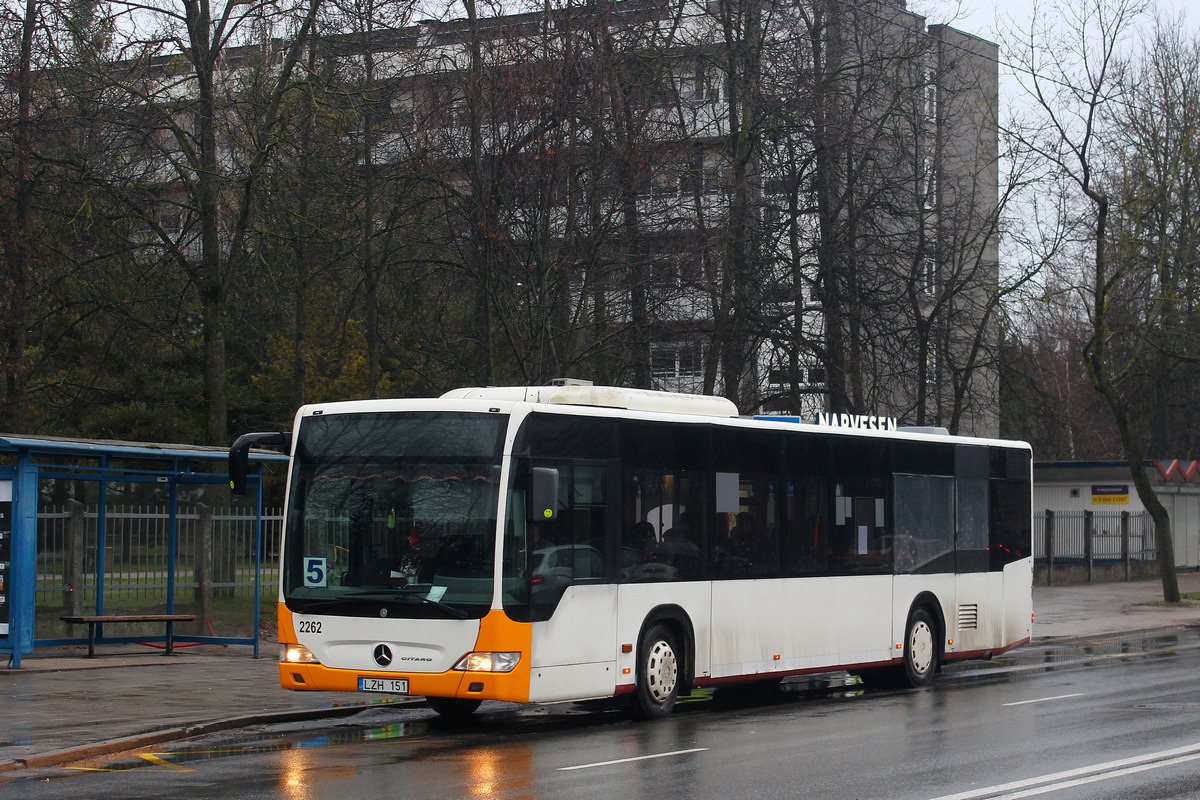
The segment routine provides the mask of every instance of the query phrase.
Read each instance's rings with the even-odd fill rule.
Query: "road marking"
[[[1082,692],[1070,694],[1022,701],[1001,704],[1007,707],[1025,705],[1079,697],[1083,696]]]
[[[997,796],[992,800],[1017,800],[1059,790],[1088,784],[1132,774],[1193,761],[1200,760],[1200,753],[1197,753],[1165,760],[1103,773],[1091,776],[1044,786],[1019,792]]]
[[[157,754],[139,754],[139,756],[153,764],[169,768],[170,771],[190,772],[195,770],[166,760]]]
[[[934,798],[931,800],[976,800],[980,798],[990,798],[994,800],[1014,800],[1056,790],[1200,759],[1200,742],[1187,746],[1106,762],[1041,776]]]
[[[143,754],[135,754],[149,763],[164,769],[143,769],[138,770],[144,772],[191,772],[195,770],[166,760],[157,754]],[[137,768],[125,767],[67,767],[65,769],[81,771],[116,772],[122,772]]]
[[[690,749],[635,757],[558,768],[558,771],[569,771],[600,767],[647,760],[662,758],[681,755],[706,751],[710,748],[694,748]]]

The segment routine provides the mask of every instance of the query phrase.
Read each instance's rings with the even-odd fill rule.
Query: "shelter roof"
[[[31,435],[0,434],[0,452],[13,453],[23,451],[38,453],[96,457],[111,456],[126,458],[165,460],[185,459],[228,460],[228,448],[186,444],[140,442]],[[260,461],[287,461],[287,455],[264,450],[251,450],[250,459]]]

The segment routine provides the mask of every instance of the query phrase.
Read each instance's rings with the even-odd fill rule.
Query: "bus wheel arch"
[[[940,604],[935,596],[929,593],[923,593],[914,599],[907,616],[902,647],[902,666],[897,670],[899,678],[909,687],[916,688],[927,686],[932,683],[944,659],[944,643],[945,621]]]
[[[633,697],[633,714],[638,719],[654,719],[668,716],[672,711],[679,695],[690,689],[694,676],[694,655],[695,651],[694,628],[686,612],[676,606],[659,606],[647,615],[641,627],[636,647],[635,686]]]

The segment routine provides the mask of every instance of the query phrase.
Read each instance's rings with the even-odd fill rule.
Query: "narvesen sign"
[[[856,415],[829,413],[818,413],[816,417],[816,424],[821,426],[884,431],[897,431],[897,423],[894,418],[868,415]]]

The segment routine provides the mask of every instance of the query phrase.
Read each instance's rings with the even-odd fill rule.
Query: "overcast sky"
[[[913,11],[926,14],[931,23],[946,22],[962,30],[996,41],[1000,30],[1027,24],[1036,6],[1044,9],[1049,4],[1044,0],[957,0],[910,0],[909,6]],[[1181,12],[1187,12],[1187,25],[1195,31],[1200,23],[1200,6],[1193,0],[1158,0],[1151,5],[1165,12],[1168,17],[1175,17]]]
[[[1007,120],[1014,114],[1025,116],[1032,105],[1029,96],[1016,79],[1004,56],[1003,40],[1014,41],[1023,39],[1022,30],[1027,33],[1036,8],[1041,28],[1056,22],[1049,15],[1054,5],[1108,2],[1110,0],[908,0],[908,8],[913,12],[925,15],[930,24],[944,23],[1001,45],[1000,84],[1002,116]],[[1172,21],[1182,18],[1184,27],[1194,36],[1200,37],[1200,4],[1195,0],[1159,0],[1148,4],[1149,13],[1144,16],[1144,30],[1153,31],[1155,11],[1160,18]],[[1015,273],[1023,265],[1037,260],[1012,237],[1005,237],[1001,245],[1002,270]],[[1032,203],[1036,198],[1034,194],[1024,193],[1015,206],[1010,207],[1010,213],[1029,222],[1038,215],[1032,214]],[[1130,45],[1136,46],[1137,38],[1133,37]],[[1032,235],[1034,231],[1030,228],[1024,232]]]

